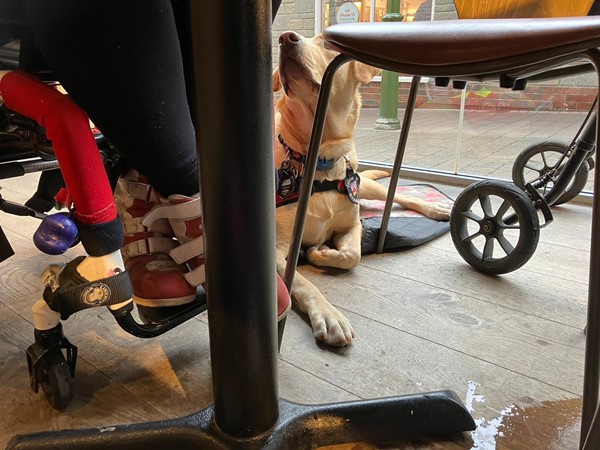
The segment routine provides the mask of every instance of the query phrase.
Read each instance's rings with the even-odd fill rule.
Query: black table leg
[[[206,240],[206,262],[215,418],[216,425],[223,431],[234,436],[253,436],[271,428],[278,418],[276,303],[276,269],[275,244],[273,130],[272,107],[271,20],[270,1],[214,2],[209,5],[195,1],[192,10],[192,20],[197,120],[199,124],[198,145]]]

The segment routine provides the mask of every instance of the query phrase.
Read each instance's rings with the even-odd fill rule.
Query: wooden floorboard
[[[345,278],[356,278],[355,273],[336,277],[336,283],[330,283],[324,291],[328,298],[343,298],[343,302],[336,302],[340,308],[359,314],[373,322],[380,322],[408,335],[448,348],[510,370],[576,393],[580,392],[581,378],[569,376],[574,367],[577,372],[582,370],[581,360],[584,347],[584,336],[581,329],[538,318],[532,319],[531,315],[493,304],[462,294],[458,294],[388,275],[386,285],[381,285],[381,272],[362,266],[360,272],[361,286],[355,284],[351,292],[344,290]],[[360,336],[375,326],[370,322],[356,330]],[[554,371],[545,369],[554,364]],[[404,343],[405,339],[401,336],[399,342]]]
[[[450,389],[466,402],[478,424],[477,431],[443,439],[421,438],[386,444],[385,448],[420,449],[544,449],[569,450],[577,448],[581,401],[589,251],[590,209],[584,206],[568,205],[555,209],[555,222],[541,231],[540,243],[531,261],[517,271],[501,276],[486,276],[474,270],[457,254],[449,234],[415,249],[364,257],[359,268],[346,272],[304,266],[300,268],[351,321],[358,335],[354,345],[337,350],[317,344],[304,318],[293,312],[289,315],[279,360],[279,389],[281,397],[296,402],[314,404]],[[31,218],[15,218],[1,213],[0,222],[17,254],[0,265],[0,449],[13,435],[43,430],[90,427],[177,417],[202,409],[211,402],[212,391],[207,317],[206,313],[155,339],[141,340],[122,331],[106,309],[86,310],[63,322],[66,336],[79,348],[74,400],[64,412],[53,411],[41,394],[30,391],[24,351],[33,341],[31,306],[41,296],[40,273],[49,263],[63,263],[81,253],[81,246],[70,250],[66,256],[49,257],[36,250],[29,238],[39,222]],[[326,447],[330,450],[371,449],[375,446],[366,442]],[[22,186],[10,182],[1,193],[19,195]],[[444,187],[449,194],[458,194],[459,188]],[[29,178],[23,185],[28,189],[35,185]]]

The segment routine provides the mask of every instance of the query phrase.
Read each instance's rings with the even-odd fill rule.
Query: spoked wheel
[[[522,151],[516,159],[513,165],[512,176],[514,183],[523,190],[525,189],[525,184],[541,179],[544,175],[550,175],[550,180],[537,190],[545,197],[552,188],[554,184],[552,180],[556,180],[566,165],[568,158],[562,158],[564,154],[568,151],[568,145],[560,142],[552,141],[548,141],[529,146]],[[565,203],[573,199],[584,189],[588,179],[588,173],[590,169],[588,163],[584,162],[577,170],[566,190],[553,204],[558,205]]]
[[[39,382],[46,397],[51,406],[58,410],[63,410],[68,406],[72,399],[73,395],[73,378],[65,358],[61,351],[52,351],[47,353],[40,363],[39,367],[38,378]]]
[[[451,234],[454,245],[464,260],[477,270],[489,274],[503,274],[516,270],[528,261],[535,251],[539,238],[539,220],[537,212],[528,196],[511,183],[492,180],[486,180],[467,187],[456,199],[451,216]]]

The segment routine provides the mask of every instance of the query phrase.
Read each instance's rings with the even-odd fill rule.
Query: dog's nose
[[[301,40],[301,36],[299,34],[292,31],[287,31],[283,33],[282,33],[279,38],[279,44],[281,45],[288,42],[294,44],[300,41]]]

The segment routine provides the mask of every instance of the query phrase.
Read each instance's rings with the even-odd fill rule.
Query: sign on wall
[[[351,2],[345,2],[340,5],[337,9],[336,14],[336,23],[340,24],[343,23],[355,23],[359,22],[359,10],[355,4]]]

